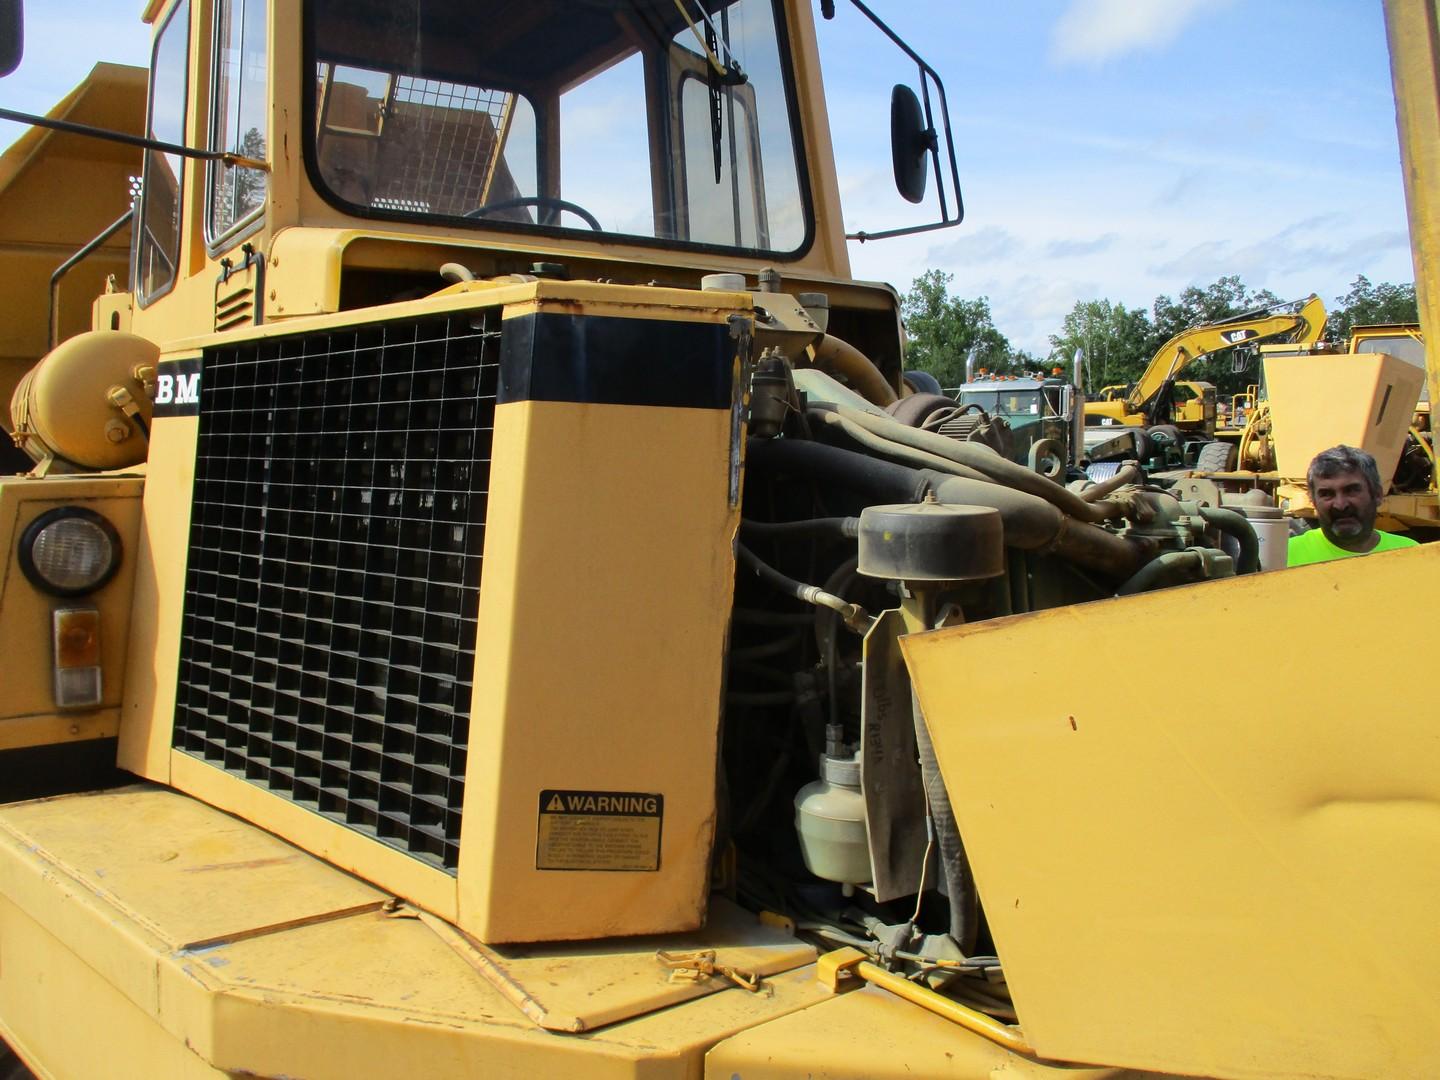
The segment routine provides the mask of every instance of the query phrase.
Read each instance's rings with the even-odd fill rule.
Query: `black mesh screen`
[[[499,313],[467,313],[243,343],[205,353],[174,743],[176,747],[421,859],[454,871],[457,861],[499,346]]]

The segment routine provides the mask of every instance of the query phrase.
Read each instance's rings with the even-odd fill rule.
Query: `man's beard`
[[[1324,530],[1334,542],[1353,542],[1368,536],[1374,525],[1375,515],[1373,511],[1366,513],[1362,511],[1348,511],[1342,514],[1332,514]]]

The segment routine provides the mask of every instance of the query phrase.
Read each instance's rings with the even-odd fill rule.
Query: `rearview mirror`
[[[0,0],[0,76],[10,75],[19,65],[23,55],[23,7],[22,0]]]
[[[935,133],[926,128],[922,107],[915,93],[904,84],[896,84],[892,90],[891,107],[891,127],[892,161],[895,183],[900,195],[911,203],[919,203],[923,200],[926,188],[928,169],[928,156],[935,144]]]

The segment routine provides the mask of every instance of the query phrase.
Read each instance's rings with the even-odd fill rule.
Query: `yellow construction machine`
[[[897,293],[850,277],[811,6],[806,0],[305,0],[150,0],[155,49],[136,137],[138,198],[86,167],[59,181],[60,145],[101,137],[71,98],[0,170],[0,215],[39,193],[99,217],[92,257],[112,261],[128,223],[130,269],[100,273],[83,330],[72,329],[85,250],[16,273],[12,356],[35,358],[12,397],[12,429],[33,466],[0,482],[0,1070],[50,1077],[807,1078],[1432,1077],[1439,1069],[1440,744],[1375,670],[1424,670],[1440,547],[1265,575],[1245,519],[1115,477],[1066,487],[974,440],[927,429],[906,388]],[[887,87],[898,193],[935,211],[867,238],[958,222],[961,196],[940,78],[865,6],[820,2],[822,16],[855,19],[912,65],[914,87]],[[1389,6],[1426,326],[1435,329],[1437,108],[1433,5]],[[1224,701],[1178,690],[1174,657],[1212,654],[1218,625],[1268,630],[1265,679]],[[56,345],[45,341],[46,278],[72,266],[57,283]],[[0,17],[0,70],[19,40]]]
[[[1338,444],[1354,445],[1374,456],[1387,494],[1380,508],[1379,527],[1391,531],[1420,530],[1432,536],[1440,524],[1440,504],[1435,487],[1435,459],[1428,398],[1424,388],[1425,344],[1418,324],[1356,326],[1344,346],[1324,342],[1260,346],[1262,381],[1237,400],[1239,425],[1224,432],[1196,468],[1159,477],[1178,480],[1179,494],[1216,506],[1241,497],[1280,507],[1293,517],[1314,518],[1305,480],[1308,464],[1318,452]]]
[[[1161,440],[1175,441],[1177,431],[1204,442],[1214,438],[1217,424],[1217,402],[1214,384],[1179,380],[1179,376],[1194,362],[1223,351],[1252,352],[1260,343],[1280,341],[1309,344],[1322,338],[1327,320],[1323,302],[1313,294],[1303,299],[1246,312],[1216,322],[1188,328],[1172,337],[1157,351],[1136,383],[1123,387],[1105,387],[1085,407],[1085,424],[1091,428],[1119,425],[1160,430]]]

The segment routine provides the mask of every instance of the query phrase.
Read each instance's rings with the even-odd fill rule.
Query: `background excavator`
[[[1176,335],[1157,350],[1139,379],[1127,387],[1106,387],[1084,405],[1085,425],[1092,429],[1086,441],[1093,444],[1116,433],[1102,430],[1119,425],[1155,430],[1158,442],[1202,444],[1215,438],[1217,412],[1215,387],[1207,382],[1181,381],[1179,377],[1196,361],[1226,350],[1245,350],[1245,358],[1260,343],[1282,341],[1309,345],[1323,336],[1327,315],[1322,301],[1314,294],[1302,299],[1242,313],[1220,321],[1190,328]]]

